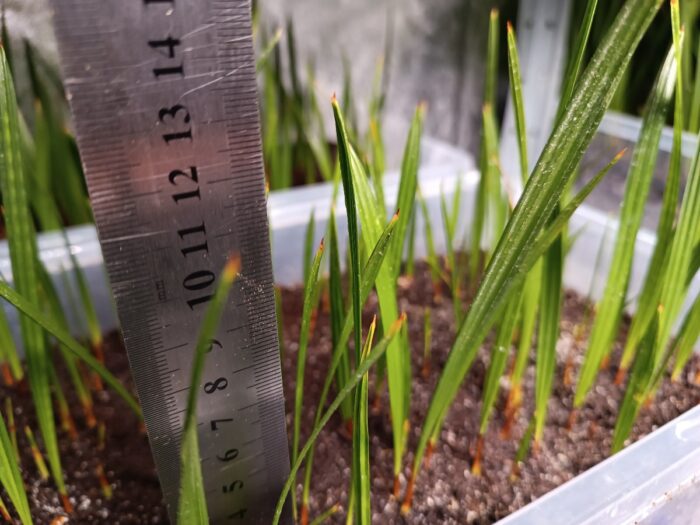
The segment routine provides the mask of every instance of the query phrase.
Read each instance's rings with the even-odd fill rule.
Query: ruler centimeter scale
[[[174,523],[179,489],[180,443],[193,354],[201,319],[217,283],[217,277],[230,254],[239,253],[243,265],[208,356],[200,390],[197,416],[204,485],[211,524],[270,523],[276,501],[289,471],[289,462],[270,257],[249,0],[54,0],[54,17],[64,75],[100,241],[156,465],[171,519]]]

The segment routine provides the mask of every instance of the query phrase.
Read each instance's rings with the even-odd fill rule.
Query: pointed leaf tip
[[[227,281],[233,281],[238,273],[240,272],[241,266],[241,259],[239,254],[235,253],[230,256],[224,268],[223,273],[223,278]]]
[[[624,148],[619,152],[617,153],[612,162],[615,163],[617,163],[626,153],[628,149],[629,148]]]
[[[506,24],[507,25],[507,29],[508,33],[513,33],[514,31],[512,24],[510,20],[508,20]]]

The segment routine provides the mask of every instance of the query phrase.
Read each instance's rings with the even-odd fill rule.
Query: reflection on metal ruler
[[[279,491],[288,474],[289,465],[267,226],[249,0],[55,0],[55,22],[65,78],[99,235],[125,341],[163,491],[173,522],[179,487],[179,447],[193,351],[200,321],[228,255],[236,251],[242,257],[242,269],[207,360],[199,398],[198,419],[204,481],[211,523],[269,523]]]

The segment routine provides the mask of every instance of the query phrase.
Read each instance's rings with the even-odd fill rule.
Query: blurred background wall
[[[388,80],[385,120],[389,167],[395,166],[405,137],[406,124],[418,102],[425,101],[428,105],[427,134],[475,152],[478,144],[481,115],[481,96],[489,10],[496,5],[502,9],[502,20],[515,20],[518,0],[257,0],[261,23],[271,32],[293,20],[302,76],[309,62],[315,63],[319,100],[343,89],[343,59],[349,66],[359,124],[365,123],[369,97],[377,64],[388,48],[390,53],[386,61]],[[56,64],[57,57],[50,16],[49,0],[4,0],[7,22],[13,40],[15,53],[22,53],[22,39],[28,39],[49,63]],[[21,104],[32,104],[23,95],[20,89]]]

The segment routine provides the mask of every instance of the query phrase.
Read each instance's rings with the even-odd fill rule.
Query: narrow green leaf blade
[[[382,340],[374,348],[366,359],[362,361],[353,374],[351,380],[345,385],[314,426],[306,443],[299,453],[297,459],[293,464],[288,478],[278,500],[273,519],[273,525],[278,525],[285,502],[296,477],[298,471],[310,450],[315,443],[320,433],[342,402],[362,380],[367,372],[386,351],[389,345],[401,328],[406,318],[402,316],[395,322]]]
[[[196,345],[191,369],[190,386],[188,393],[181,450],[180,487],[177,521],[179,525],[208,525],[209,521],[200,462],[196,417],[198,396],[204,368],[205,359],[223,312],[232,285],[240,270],[240,259],[234,256],[226,265],[220,275],[216,291],[204,315]]]
[[[534,169],[496,247],[470,309],[461,325],[443,373],[439,381],[428,411],[414,461],[414,474],[418,471],[430,438],[441,425],[451,403],[502,303],[512,288],[515,278],[528,268],[522,264],[532,249],[532,244],[560,199],[597,128],[638,43],[661,5],[661,0],[628,0],[623,6],[581,78],[580,87],[557,124]]]
[[[676,63],[673,49],[671,48],[650,96],[639,139],[633,155],[626,183],[613,256],[603,297],[597,307],[597,314],[592,327],[588,347],[576,391],[574,404],[577,408],[581,406],[594,382],[602,361],[609,353],[618,330],[628,286],[634,256],[635,242],[644,214],[644,210],[651,182],[656,166],[660,138],[673,95],[676,78]]]

